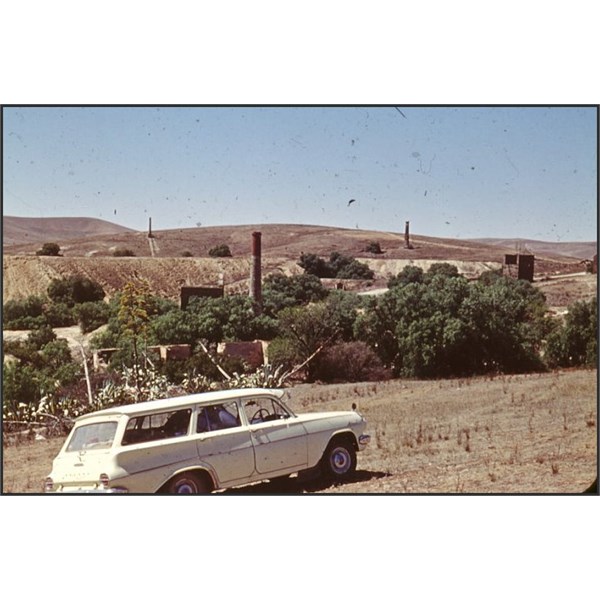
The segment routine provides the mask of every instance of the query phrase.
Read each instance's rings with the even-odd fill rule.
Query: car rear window
[[[75,430],[66,450],[68,452],[87,450],[106,449],[111,447],[114,439],[117,426],[116,422],[113,421],[109,422],[103,422],[77,426]]]
[[[131,418],[128,423],[123,438],[122,445],[127,445],[165,439],[187,435],[191,416],[191,409],[180,410],[136,416]]]

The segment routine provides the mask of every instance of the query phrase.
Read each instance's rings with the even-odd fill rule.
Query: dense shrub
[[[117,247],[113,252],[113,257],[132,257],[136,256],[133,250],[126,248],[121,247]]]
[[[230,341],[250,341],[256,339],[272,339],[277,334],[277,325],[274,319],[267,315],[256,315],[253,308],[252,299],[245,295],[232,295],[221,298],[192,298],[186,310],[196,316],[197,337],[211,342]]]
[[[263,309],[266,315],[274,316],[284,308],[295,306],[305,305],[311,302],[317,302],[326,298],[328,293],[317,276],[305,273],[300,275],[286,276],[281,273],[272,273],[267,276],[263,283]]]
[[[277,337],[269,342],[267,353],[269,363],[273,365],[280,366],[286,371],[290,370],[299,363],[298,358],[298,353],[296,345],[289,337]]]
[[[425,279],[426,281],[430,281],[433,277],[437,276],[450,277],[459,277],[460,275],[457,267],[448,263],[440,262],[442,263],[435,263],[431,264],[427,272]]]
[[[406,285],[410,283],[422,283],[424,279],[424,273],[421,268],[412,265],[408,265],[403,268],[401,272],[391,277],[388,281],[388,288],[391,289],[394,287]]]
[[[370,241],[366,246],[364,250],[366,252],[379,255],[379,254],[383,254],[383,250],[382,250],[379,242]]]
[[[393,368],[396,375],[411,377],[436,377],[466,375],[489,372],[522,372],[544,368],[539,355],[543,339],[550,329],[545,315],[546,306],[543,294],[527,282],[500,277],[494,284],[469,284],[465,278],[448,271],[446,275],[439,273],[421,283],[410,283],[394,287],[381,297],[370,300],[370,306],[357,320],[355,331],[357,339],[366,340],[380,357],[385,365]]]
[[[55,243],[44,243],[41,249],[36,252],[36,255],[41,256],[60,256],[60,246]]]
[[[385,369],[376,353],[366,344],[366,343],[365,342],[342,342],[325,349],[315,360],[315,378],[327,383],[340,382],[376,381],[390,379],[392,375],[391,369]]]
[[[8,329],[26,329],[31,328],[32,319],[36,320],[40,325],[46,322],[43,316],[45,299],[43,297],[33,295],[23,300],[10,300],[3,304],[3,328]]]
[[[110,316],[110,309],[109,305],[102,301],[96,302],[86,302],[75,306],[73,312],[80,327],[82,333],[88,333],[107,323]]]
[[[50,299],[56,303],[63,303],[71,307],[80,303],[101,301],[105,296],[104,290],[99,283],[80,274],[76,274],[60,279],[53,279],[48,287],[47,292]]]
[[[564,323],[548,336],[545,357],[550,367],[566,367],[587,365],[592,366],[597,363],[597,339],[598,333],[597,310],[597,298],[587,302],[581,301],[570,306]]]
[[[362,263],[351,257],[335,252],[331,252],[328,263],[322,258],[314,254],[306,254],[302,253],[298,264],[304,269],[306,273],[322,278],[359,279],[374,279],[374,273],[366,264]]]
[[[210,257],[231,257],[232,255],[231,251],[228,245],[224,244],[220,244],[210,249],[208,253]]]
[[[27,418],[33,418],[33,411],[43,397],[59,397],[63,387],[78,381],[82,374],[82,367],[72,359],[70,350],[65,339],[57,339],[51,328],[46,326],[30,333],[26,341],[5,343],[4,350],[10,352],[17,360],[3,364],[3,418],[11,420]]]

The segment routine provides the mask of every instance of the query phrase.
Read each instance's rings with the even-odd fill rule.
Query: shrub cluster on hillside
[[[45,326],[58,327],[64,327],[79,324],[84,333],[93,330],[108,321],[109,309],[103,301],[105,294],[101,286],[96,282],[82,275],[74,275],[60,279],[53,279],[47,289],[47,297],[35,296],[30,296],[23,300],[9,300],[3,306],[3,329],[33,329]]]
[[[211,248],[208,253],[210,257],[231,257],[232,255],[231,251],[228,245],[224,244],[221,244]]]
[[[327,261],[315,254],[306,254],[302,253],[298,264],[305,270],[305,273],[322,278],[361,279],[370,280],[374,278],[374,273],[366,264],[362,263],[351,257],[333,251]]]

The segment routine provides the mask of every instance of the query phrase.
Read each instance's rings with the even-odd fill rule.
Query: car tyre
[[[205,480],[201,477],[194,473],[182,473],[172,478],[167,487],[166,491],[170,494],[199,494],[208,493],[211,491]]]
[[[321,461],[321,470],[325,478],[340,481],[346,479],[355,472],[357,462],[356,451],[351,442],[344,440],[333,440],[328,446]]]

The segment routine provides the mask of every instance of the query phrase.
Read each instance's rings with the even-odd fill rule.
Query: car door
[[[236,401],[228,401],[207,405],[200,405],[196,407],[195,437],[197,450],[200,459],[212,467],[222,485],[237,481],[241,482],[248,481],[254,472],[254,452],[249,430],[239,417],[238,405]]]
[[[244,411],[249,424],[249,428],[254,451],[256,469],[259,474],[266,474],[285,470],[292,472],[307,467],[308,455],[307,432],[303,424],[286,410],[275,398],[266,396],[249,399],[244,401]]]

